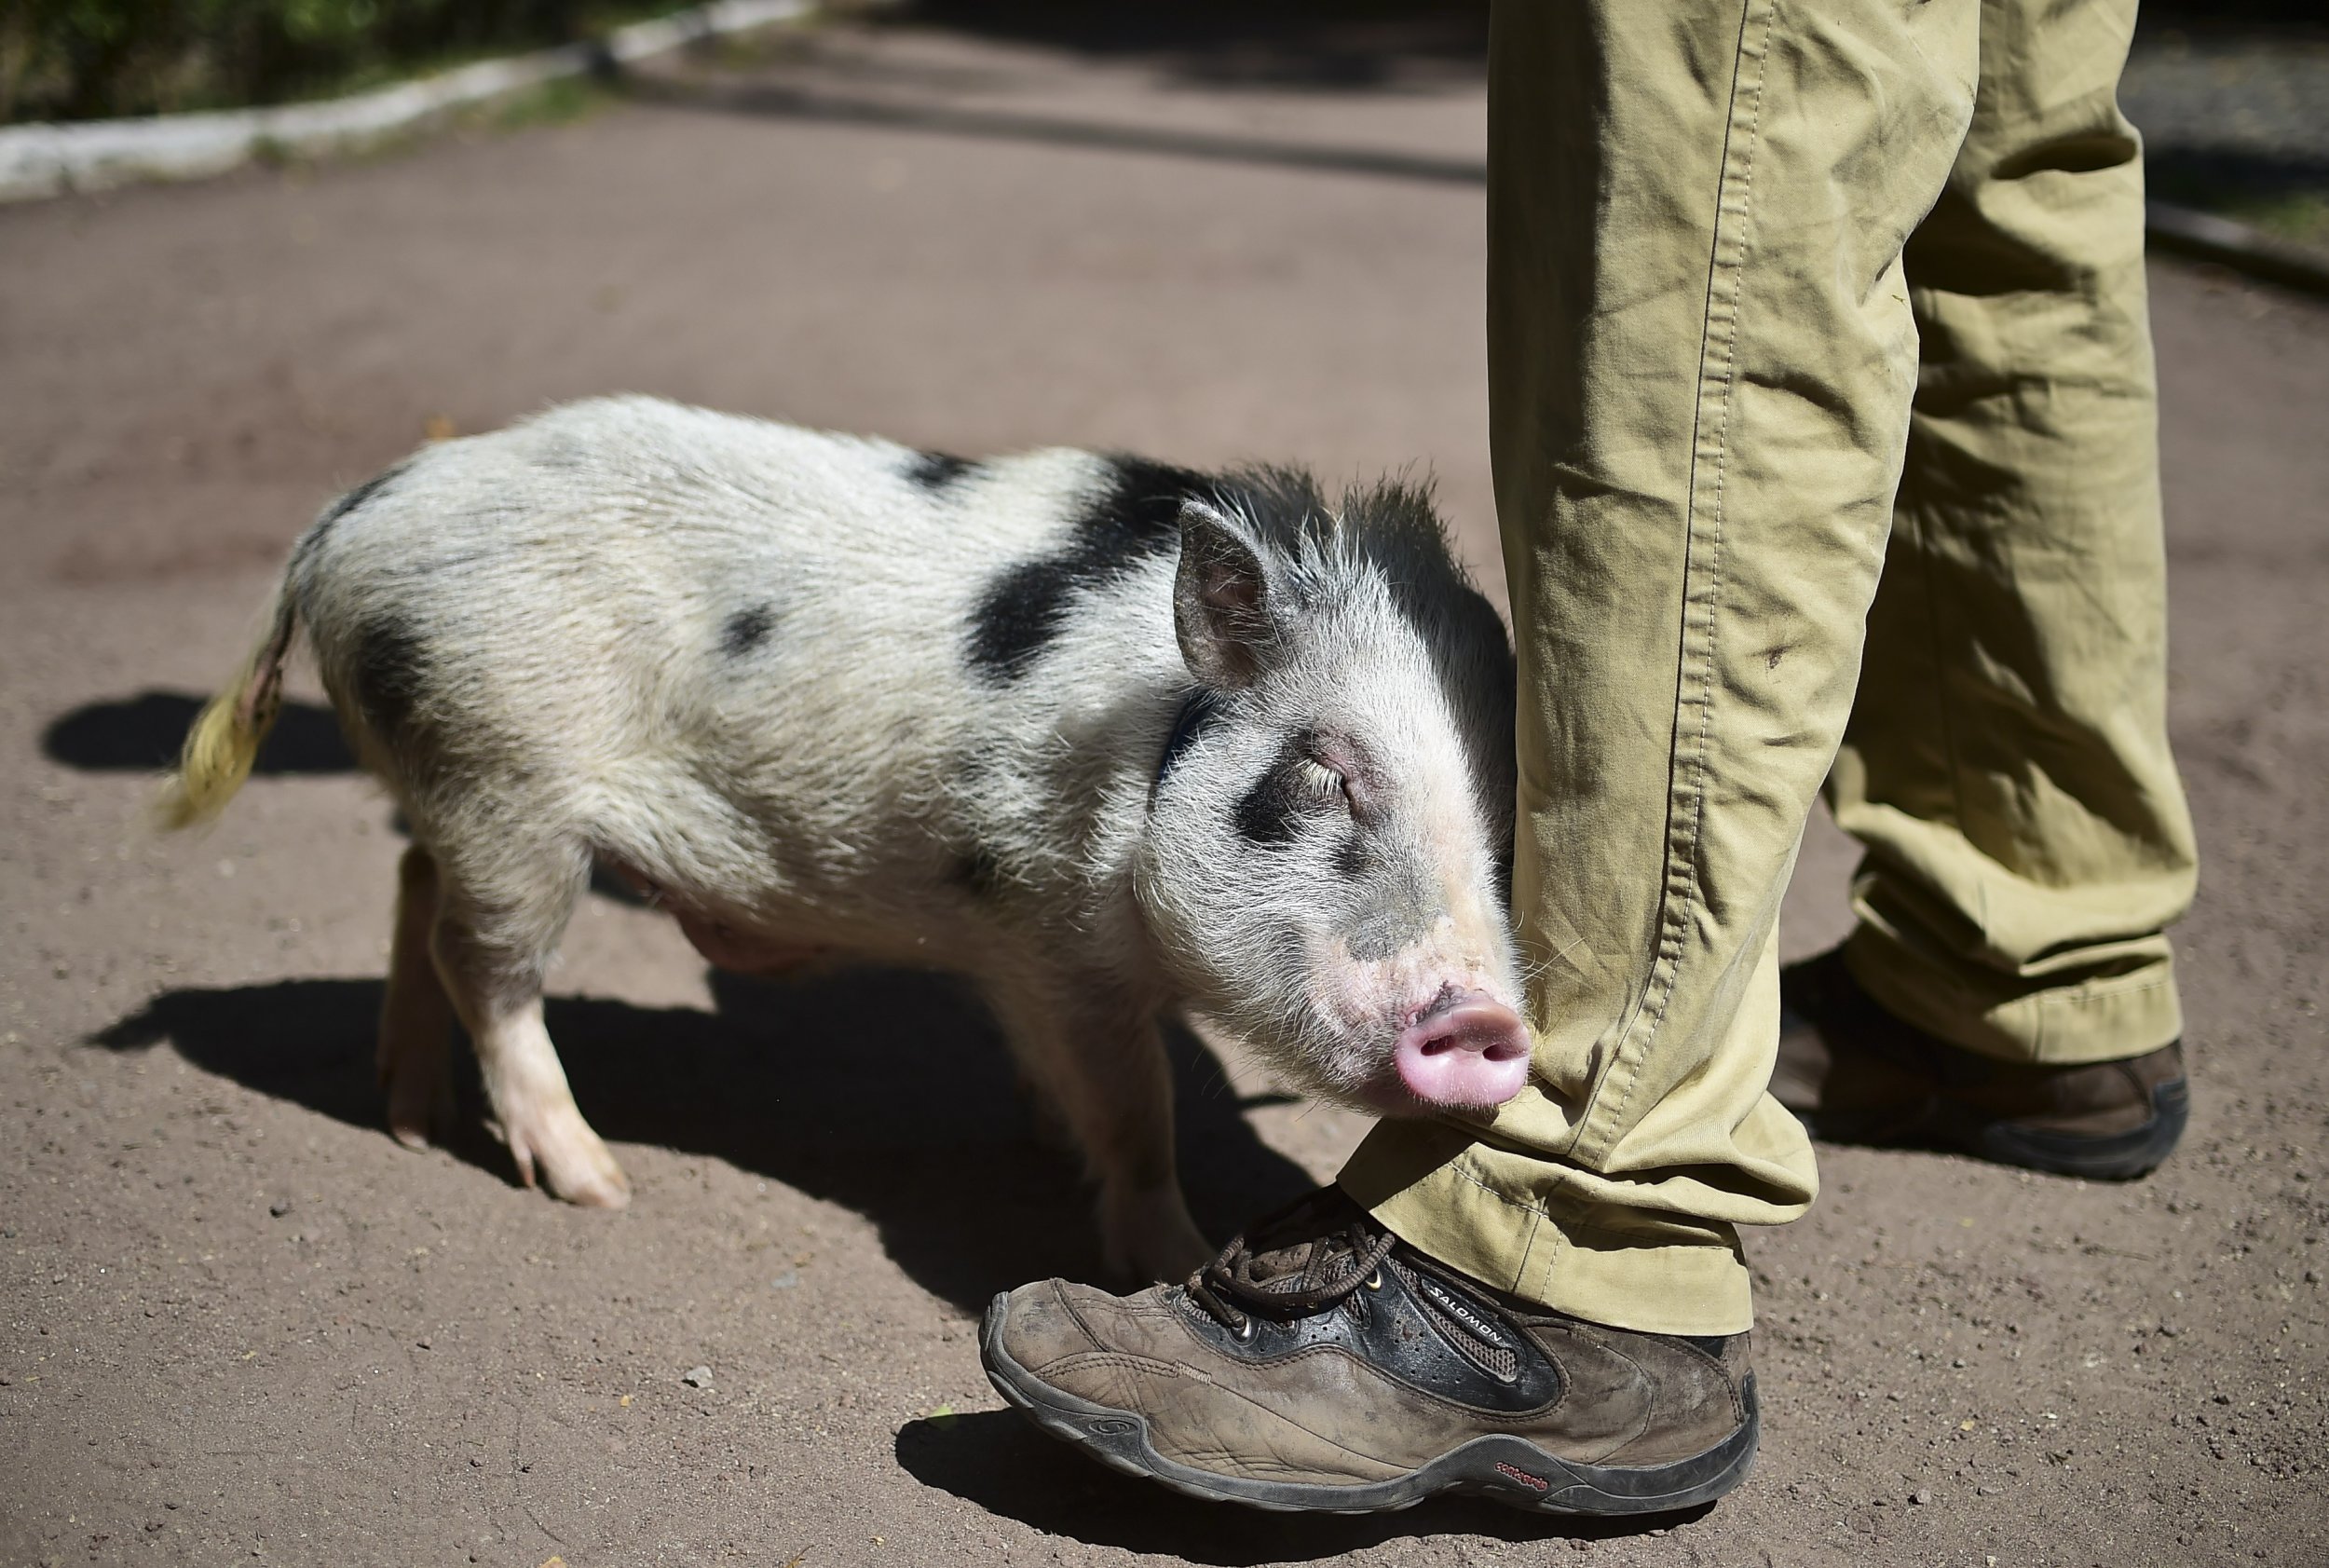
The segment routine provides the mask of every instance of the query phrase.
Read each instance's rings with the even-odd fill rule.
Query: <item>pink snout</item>
[[[1482,993],[1471,992],[1454,998],[1403,1029],[1394,1045],[1394,1063],[1402,1084],[1416,1099],[1438,1108],[1485,1110],[1499,1106],[1519,1092],[1528,1076],[1531,1050],[1527,1029],[1517,1013]]]

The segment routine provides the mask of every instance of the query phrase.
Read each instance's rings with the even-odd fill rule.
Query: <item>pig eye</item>
[[[1340,801],[1345,798],[1346,784],[1343,775],[1327,765],[1310,757],[1304,757],[1299,763],[1296,770],[1305,787],[1322,800]]]

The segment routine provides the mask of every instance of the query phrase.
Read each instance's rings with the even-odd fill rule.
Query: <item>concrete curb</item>
[[[602,41],[571,45],[476,64],[342,99],[266,108],[72,123],[36,123],[0,128],[0,201],[26,200],[144,181],[197,179],[225,172],[268,150],[307,156],[360,148],[417,127],[456,109],[599,68],[639,61],[694,41],[801,19],[813,9],[812,0],[715,0],[682,12],[620,29]]]
[[[2247,225],[2176,204],[2152,200],[2146,206],[2146,238],[2154,248],[2216,263],[2254,277],[2309,293],[2329,295],[2329,253],[2266,234]]]

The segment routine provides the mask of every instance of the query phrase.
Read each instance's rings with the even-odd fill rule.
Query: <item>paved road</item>
[[[1292,1520],[1184,1505],[1056,1452],[984,1389],[969,1327],[995,1288],[1096,1263],[1069,1166],[1033,1143],[987,1028],[944,983],[895,976],[775,989],[709,976],[657,916],[595,898],[576,923],[551,1014],[579,1094],[638,1185],[627,1215],[578,1214],[515,1188],[489,1141],[414,1156],[381,1134],[366,1061],[398,837],[381,798],[350,771],[308,685],[236,811],[209,838],[157,841],[137,825],[149,766],[243,646],[274,561],[323,499],[413,445],[432,418],[480,429],[562,397],[630,388],[972,452],[1065,440],[1202,462],[1266,455],[1342,472],[1424,465],[1489,576],[1478,188],[1433,169],[1480,157],[1478,71],[1464,47],[1169,54],[845,29],[753,64],[677,69],[639,102],[565,126],[442,141],[375,161],[0,211],[0,1562],[945,1563],[1304,1561],[1779,1564],[2322,1561],[2329,1207],[2322,1021],[2329,639],[2329,311],[2176,266],[2156,269],[2175,566],[2173,719],[2210,859],[2201,906],[2183,930],[2200,1091],[2186,1152],[2132,1189],[2038,1179],[1941,1157],[1830,1151],[1814,1216],[1752,1243],[1769,1437],[1748,1489],[1659,1534],[1574,1534],[1467,1504],[1376,1520]],[[1183,1086],[1197,1208],[1217,1232],[1333,1166],[1357,1124],[1273,1099],[1246,1068],[1191,1044]],[[1833,937],[1848,857],[1820,830],[1789,912],[1791,952]]]

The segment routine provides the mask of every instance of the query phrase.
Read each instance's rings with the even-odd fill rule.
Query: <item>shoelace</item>
[[[1344,1243],[1345,1265],[1322,1283],[1290,1288],[1274,1288],[1254,1278],[1254,1254],[1244,1233],[1234,1237],[1213,1261],[1189,1277],[1184,1287],[1190,1298],[1241,1339],[1251,1333],[1251,1315],[1237,1302],[1280,1316],[1305,1316],[1331,1308],[1379,1276],[1379,1271],[1397,1245],[1397,1236],[1385,1229],[1377,1234],[1362,1215],[1341,1227],[1326,1229],[1309,1239],[1314,1249],[1336,1241]],[[1256,1223],[1254,1234],[1267,1234],[1272,1226],[1293,1216],[1318,1200],[1313,1193]]]

